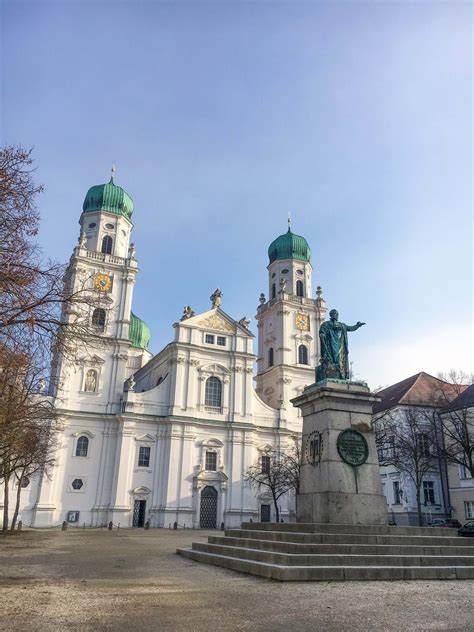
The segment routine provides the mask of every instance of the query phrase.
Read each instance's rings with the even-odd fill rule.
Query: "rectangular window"
[[[263,455],[261,458],[261,473],[264,474],[268,474],[270,470],[271,462],[271,457],[267,455]]]
[[[214,452],[208,452],[210,451],[206,452],[205,469],[208,471],[216,471],[217,469],[217,454]]]
[[[400,485],[399,481],[394,481],[393,484],[393,492],[394,504],[401,504],[401,500]]]
[[[467,519],[473,519],[474,517],[474,501],[466,501],[464,502],[465,510],[465,515]]]
[[[459,468],[459,478],[462,479],[471,479],[472,477],[469,470],[466,466],[462,465],[460,465]]]
[[[428,434],[424,433],[417,433],[416,438],[418,454],[423,457],[430,457],[430,443]]]
[[[144,446],[140,446],[139,451],[138,463],[138,467],[149,467],[150,463],[150,458],[151,448],[149,447]]]
[[[213,336],[215,335],[206,334],[205,336],[205,340],[206,344],[214,344],[215,337]]]
[[[221,336],[217,336],[217,345],[222,346],[226,346],[226,337]]]
[[[424,503],[426,505],[431,504],[431,505],[435,504],[434,485],[435,484],[431,481],[423,481],[423,485]]]

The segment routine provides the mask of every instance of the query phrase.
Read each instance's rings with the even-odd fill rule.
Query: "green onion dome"
[[[146,350],[149,344],[151,337],[150,330],[144,321],[139,318],[131,311],[131,320],[129,330],[129,339],[132,343],[132,347]]]
[[[87,212],[104,211],[124,216],[130,221],[133,211],[133,200],[122,188],[114,184],[112,177],[108,183],[94,186],[89,189],[86,195],[83,205],[83,212]]]
[[[294,259],[309,262],[311,257],[311,250],[305,238],[295,234],[294,234],[289,227],[287,233],[281,235],[271,243],[268,250],[269,262],[271,263],[277,260],[281,260]]]

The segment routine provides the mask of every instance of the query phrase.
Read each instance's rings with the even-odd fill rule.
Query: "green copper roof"
[[[133,212],[133,200],[122,188],[114,184],[112,177],[108,183],[94,186],[90,188],[86,195],[83,205],[83,212],[105,211],[123,216],[130,220]]]
[[[311,257],[311,251],[305,237],[294,234],[289,227],[287,233],[281,235],[271,243],[268,250],[268,254],[270,262],[271,263],[277,260],[294,259],[309,262]]]
[[[132,347],[146,350],[149,344],[151,336],[149,328],[144,321],[139,318],[132,312],[131,315],[131,320],[129,330],[129,339],[132,343]]]

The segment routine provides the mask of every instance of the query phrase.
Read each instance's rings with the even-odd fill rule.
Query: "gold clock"
[[[94,282],[94,286],[97,291],[106,293],[111,291],[112,285],[112,277],[105,274],[100,273],[95,275]]]
[[[309,315],[300,313],[296,315],[296,328],[301,331],[309,331],[310,329],[310,322]]]

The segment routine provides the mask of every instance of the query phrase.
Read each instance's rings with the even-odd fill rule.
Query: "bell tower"
[[[132,225],[133,202],[131,197],[120,187],[114,183],[114,166],[109,183],[92,186],[86,194],[80,219],[80,237],[71,257],[66,274],[69,288],[79,296],[77,306],[70,306],[64,317],[69,321],[73,318],[80,323],[77,333],[73,327],[75,354],[72,362],[59,356],[55,358],[54,369],[53,394],[60,398],[62,407],[67,408],[108,413],[116,413],[123,391],[123,382],[151,356],[146,349],[150,338],[149,331],[144,323],[131,312],[133,288],[138,270],[134,244],[130,244]]]
[[[267,404],[283,411],[282,417],[291,425],[299,424],[299,410],[293,407],[290,400],[300,394],[305,386],[315,382],[315,368],[319,361],[319,328],[325,317],[326,309],[320,286],[316,291],[316,297],[312,298],[311,284],[312,280],[311,250],[305,238],[292,232],[290,217],[287,231],[272,242],[268,250],[269,262],[267,267],[269,296],[268,301],[262,293],[256,317],[258,324],[258,350],[256,388],[259,395]]]

